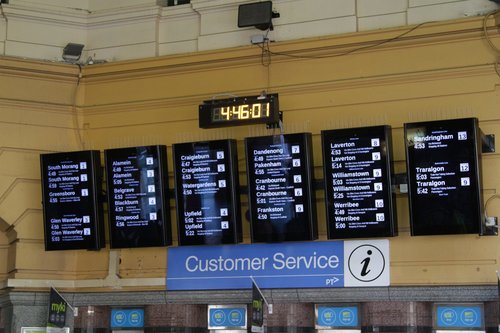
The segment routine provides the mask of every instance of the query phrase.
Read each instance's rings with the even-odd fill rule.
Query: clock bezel
[[[238,97],[225,99],[213,100],[208,100],[199,105],[199,128],[213,128],[233,126],[260,124],[266,124],[270,125],[278,123],[280,118],[279,111],[279,107],[278,94],[268,94],[266,95]],[[214,110],[223,107],[229,107],[247,105],[262,104],[269,103],[269,116],[262,116],[257,118],[231,119],[214,121],[213,116]]]

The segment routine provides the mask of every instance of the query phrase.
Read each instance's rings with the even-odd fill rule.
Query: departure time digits
[[[217,122],[229,121],[236,120],[253,119],[268,118],[270,115],[270,102],[266,103],[245,104],[229,106],[219,107],[213,109],[212,114],[212,121]]]

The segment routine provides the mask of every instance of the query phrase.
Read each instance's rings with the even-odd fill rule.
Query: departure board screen
[[[101,197],[101,178],[100,155],[99,151],[80,151],[72,152],[45,154],[40,155],[41,165],[42,193],[45,241],[45,249],[49,251],[54,250],[99,249],[104,246],[103,214]]]
[[[111,248],[127,248],[165,246],[171,244],[171,230],[169,204],[167,164],[166,157],[166,146],[159,145],[157,146],[148,146],[112,149],[105,150],[109,224],[110,244]]]
[[[327,225],[328,239],[351,238],[384,237],[394,236],[397,230],[395,208],[391,185],[391,157],[392,153],[391,130],[390,126],[376,126],[374,127],[354,128],[322,131],[322,147],[324,167],[324,180],[326,192]]]
[[[312,240],[317,238],[316,206],[314,192],[312,185],[313,177],[311,133],[292,134],[249,138],[245,139],[246,158],[251,227],[251,237],[253,242],[271,242]]]
[[[241,241],[242,237],[238,174],[236,140],[217,140],[208,142],[181,143],[173,145],[175,188],[177,208],[177,220],[179,245],[200,245],[233,244]]]
[[[406,151],[409,192],[410,218],[411,230],[412,235],[460,234],[471,233],[477,233],[481,232],[482,208],[479,159],[480,155],[480,132],[477,118],[446,120],[405,124]]]

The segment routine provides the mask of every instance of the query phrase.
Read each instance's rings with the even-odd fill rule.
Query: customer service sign
[[[368,240],[366,241],[328,241],[212,246],[186,246],[169,248],[168,253],[167,290],[174,290],[247,289],[252,287],[252,277],[261,288],[332,288],[353,287],[390,286],[389,255],[389,240]]]

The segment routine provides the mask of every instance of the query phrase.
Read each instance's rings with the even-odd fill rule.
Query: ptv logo
[[[389,270],[388,266],[389,262],[389,256],[388,241],[384,240],[383,241],[365,242],[354,242],[351,244],[346,244],[347,249],[346,253],[347,261],[345,266],[346,282],[345,281],[346,286],[388,286],[390,282],[389,279]]]
[[[325,281],[325,285],[328,286],[333,286],[339,281],[341,280],[339,279],[338,278],[334,276],[335,277],[327,278]]]

